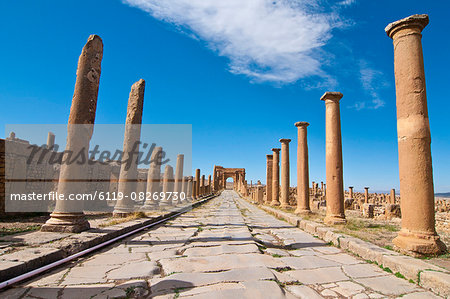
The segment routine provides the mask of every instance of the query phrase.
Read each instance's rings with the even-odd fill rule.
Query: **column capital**
[[[273,159],[273,154],[267,154],[266,157],[268,160]]]
[[[343,94],[339,92],[325,92],[320,99],[320,100],[327,101],[325,100],[330,100],[335,102],[339,102],[340,100],[343,96]]]
[[[427,14],[415,14],[400,20],[391,23],[386,26],[385,31],[389,37],[393,38],[393,35],[400,30],[403,29],[417,27],[420,31],[420,32],[427,26],[429,22],[429,18]]]
[[[291,142],[291,139],[282,138],[278,140],[280,141],[279,142],[283,143],[287,143]]]
[[[279,153],[281,149],[279,148],[272,148],[271,150],[276,153]]]
[[[306,127],[310,125],[308,122],[300,121],[298,123],[297,121],[294,125],[297,127]]]

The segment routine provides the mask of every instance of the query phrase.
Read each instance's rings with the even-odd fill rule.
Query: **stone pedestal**
[[[95,117],[103,51],[103,44],[101,38],[96,35],[91,35],[83,49],[78,61],[77,77],[75,87],[68,123],[68,131],[66,147],[66,152],[78,153],[83,152],[85,157],[88,157],[89,144],[93,131],[93,126],[95,121]],[[58,200],[50,219],[42,226],[41,231],[66,232],[80,232],[90,228],[89,222],[86,219],[83,212],[83,202],[78,201]],[[82,194],[87,192],[87,181],[75,182],[70,180],[85,180],[87,177],[87,167],[86,162],[79,161],[82,163],[63,163],[61,166],[57,193],[63,194],[67,197],[71,194]]]
[[[289,147],[290,139],[280,139],[281,145],[281,196],[280,201],[281,203],[280,208],[289,208],[289,195],[290,179],[290,175],[289,152]]]
[[[269,204],[268,205],[272,202],[272,182],[273,168],[272,163],[273,165],[273,155],[266,155],[266,193],[265,204]]]
[[[280,173],[279,168],[279,157],[280,149],[276,148],[272,148],[273,154],[273,161],[272,168],[273,166],[272,179],[272,200],[271,205],[274,206],[278,206],[280,205],[279,196],[279,187],[280,189],[279,182],[279,177]]]
[[[393,39],[394,49],[394,63],[396,87],[397,119],[400,187],[402,219],[402,228],[398,235],[393,241],[396,246],[403,250],[419,254],[436,254],[444,252],[446,248],[435,231],[434,196],[431,150],[430,146],[431,140],[427,107],[427,103],[422,46],[421,41],[422,31],[429,22],[428,15],[414,15],[390,24],[385,28],[387,35]]]
[[[326,203],[327,207],[326,212],[326,216],[324,220],[325,224],[342,224],[346,223],[344,211],[343,169],[341,133],[339,102],[343,95],[338,92],[327,92],[322,96],[321,100],[325,101],[326,111],[326,183],[327,187],[326,192]]]
[[[297,159],[297,207],[295,213],[300,215],[303,214],[307,214],[311,213],[309,199],[309,175],[308,156],[307,133],[307,128],[310,124],[306,122],[298,122],[294,124],[298,129],[298,136]],[[323,188],[323,182],[322,185]]]

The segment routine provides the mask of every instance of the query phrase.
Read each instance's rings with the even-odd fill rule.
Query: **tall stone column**
[[[273,169],[272,176],[272,200],[271,205],[274,206],[278,206],[280,205],[279,196],[279,192],[280,188],[279,181],[280,172],[279,167],[279,161],[280,149],[278,148],[272,148],[273,154],[273,158],[272,171]]]
[[[162,147],[155,147],[152,152],[147,178],[146,195],[146,200],[144,204],[143,209],[150,209],[155,208],[159,205],[159,193],[161,192],[160,185],[161,175],[162,153]],[[158,196],[152,196],[156,193]]]
[[[95,121],[95,117],[103,51],[103,44],[101,38],[96,35],[90,35],[83,49],[78,61],[77,77],[75,87],[68,123],[68,131],[64,161],[70,152],[75,153],[84,153],[84,157],[88,157],[89,144],[93,131],[93,126]],[[79,201],[59,200],[56,204],[50,219],[42,226],[41,231],[70,232],[80,232],[89,229],[90,226],[83,213],[83,203]],[[67,195],[72,194],[87,193],[87,182],[70,182],[74,179],[85,179],[87,176],[87,167],[86,163],[65,163],[61,165],[58,187],[58,193]]]
[[[369,187],[364,187],[364,203],[369,203],[369,191],[368,193]]]
[[[352,199],[353,199],[353,188],[355,187],[351,186],[349,188],[349,198]]]
[[[192,199],[194,199],[194,200],[198,198],[197,189],[197,181],[193,179],[192,184]]]
[[[182,154],[178,154],[177,157],[176,168],[175,177],[174,188],[174,192],[178,192],[178,193],[182,192],[183,173],[184,155]]]
[[[329,225],[346,223],[344,208],[343,170],[342,149],[341,133],[340,114],[339,102],[343,95],[338,92],[326,92],[321,98],[321,100],[325,101],[326,111],[326,184],[327,188],[326,193],[326,215],[324,222]]]
[[[308,156],[307,133],[308,122],[296,122],[295,125],[298,129],[298,136],[297,159],[297,208],[295,212],[297,214],[307,214],[311,213],[309,201],[309,173]]]
[[[211,186],[212,180],[211,175],[208,175],[208,182],[207,193],[210,194],[211,194],[212,190]]]
[[[164,172],[163,185],[162,193],[164,194],[164,198],[160,198],[160,206],[171,206],[172,202],[173,194],[170,193],[173,192],[174,188],[174,182],[173,169],[170,165],[166,165],[165,168]]]
[[[266,155],[266,197],[265,204],[270,204],[272,200],[272,185],[273,165],[273,155]]]
[[[114,216],[123,217],[134,211],[134,200],[137,190],[138,168],[138,157],[140,138],[142,118],[145,85],[145,81],[141,79],[132,85],[129,96],[123,148],[123,154],[119,178],[118,193],[123,193],[123,198],[117,202],[114,208]]]
[[[201,178],[200,173],[200,169],[196,169],[195,178],[196,183],[195,186],[196,188],[195,193],[196,197],[194,198],[199,198],[201,194],[200,193],[200,182]]]
[[[201,178],[201,184],[200,191],[200,195],[203,196],[205,195],[205,175],[202,175]]]
[[[395,189],[391,189],[390,194],[390,202],[391,204],[395,204],[396,195],[395,193]]]
[[[191,176],[187,177],[187,185],[186,194],[186,198],[188,201],[192,201],[193,182],[193,178],[194,177]]]
[[[55,134],[51,132],[48,132],[47,143],[47,149],[52,149],[54,147],[55,143]]]
[[[400,190],[401,197],[402,227],[398,235],[393,241],[395,245],[404,250],[424,254],[435,254],[445,251],[445,246],[435,231],[434,194],[431,151],[430,145],[431,140],[427,106],[426,88],[424,70],[423,56],[421,40],[423,30],[429,21],[428,15],[414,15],[389,24],[384,31],[393,39],[394,49],[394,63],[396,87],[397,119],[399,162]]]
[[[289,197],[290,177],[289,148],[289,144],[291,140],[292,139],[280,139],[281,145],[281,201],[281,208],[285,208],[289,207]]]

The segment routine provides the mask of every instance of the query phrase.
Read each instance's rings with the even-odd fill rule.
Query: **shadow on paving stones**
[[[126,243],[131,245],[142,244],[148,244],[148,242],[153,246],[158,245],[179,244],[199,242],[224,242],[233,241],[252,242],[256,241],[255,239],[251,238],[243,238],[223,237],[219,237],[215,238],[209,237],[206,237],[202,238],[187,239],[181,240],[174,240],[154,241],[145,241],[146,243],[142,243],[143,241],[130,241]]]
[[[246,227],[246,225],[244,224],[234,224],[230,223],[218,224],[213,224],[203,223],[202,226],[209,227],[209,226],[216,227],[226,227],[231,226],[242,227]],[[174,228],[196,228],[200,225],[172,225],[169,227]]]

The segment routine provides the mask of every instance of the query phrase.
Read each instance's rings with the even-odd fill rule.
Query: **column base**
[[[347,222],[345,218],[345,216],[339,215],[327,215],[324,219],[324,223],[327,225],[339,225],[346,224]]]
[[[66,213],[54,212],[50,214],[51,218],[41,227],[41,231],[46,232],[59,232],[74,233],[78,233],[90,229],[90,225],[85,217],[84,213]]]
[[[287,209],[291,207],[289,204],[283,203],[280,205],[280,208]]]
[[[145,202],[143,206],[139,209],[142,210],[154,210],[158,208],[159,207],[159,203],[156,201],[152,201],[148,202]]]
[[[135,212],[136,211],[133,206],[132,208],[126,207],[115,207],[114,211],[113,212],[113,217],[126,217]]]
[[[442,242],[437,234],[423,233],[414,233],[403,229],[399,232],[397,237],[392,240],[394,244],[399,250],[407,253],[411,253],[417,255],[436,255],[444,253],[447,251],[446,245]]]
[[[294,213],[297,215],[307,215],[312,214],[312,211],[310,209],[298,208],[297,208]]]
[[[276,201],[272,201],[270,205],[273,206],[279,206],[280,204],[280,202]]]

